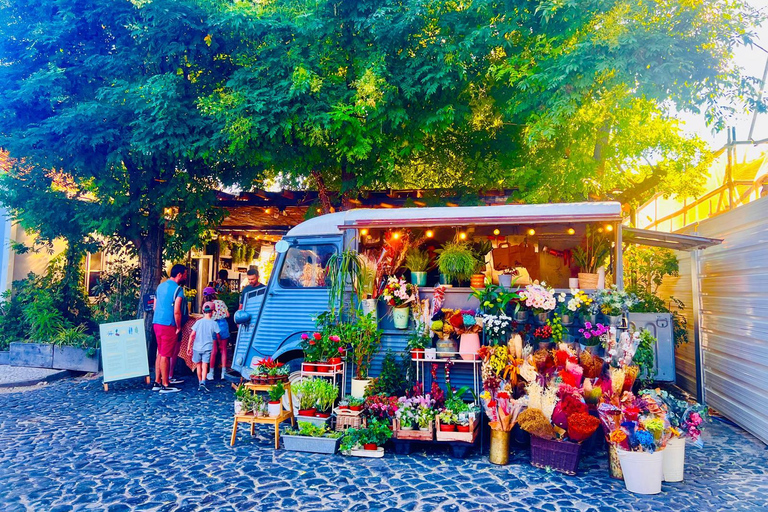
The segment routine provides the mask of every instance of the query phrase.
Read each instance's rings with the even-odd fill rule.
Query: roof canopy
[[[711,246],[720,244],[724,240],[691,235],[677,234],[626,227],[622,227],[623,241],[629,243],[633,243],[650,246],[663,247],[676,250],[685,251],[696,249],[703,249]]]
[[[358,209],[324,215],[305,221],[289,231],[286,236],[299,236],[340,234],[342,229],[465,226],[595,222],[621,222],[621,205],[617,202],[586,202],[584,203],[563,203],[528,205],[508,205],[469,207],[440,207],[381,209]]]

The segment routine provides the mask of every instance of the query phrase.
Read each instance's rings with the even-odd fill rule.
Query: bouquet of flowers
[[[618,316],[628,312],[629,308],[637,303],[637,299],[635,295],[618,289],[614,284],[611,288],[595,291],[594,301],[598,304],[600,312],[606,315],[614,316]]]
[[[686,437],[691,439],[695,443],[701,444],[700,437],[702,428],[705,421],[709,420],[708,407],[698,403],[691,404],[686,401],[678,399],[664,390],[657,389],[655,390],[644,390],[640,392],[641,396],[649,396],[658,402],[662,402],[667,407],[667,418],[670,424],[672,435],[676,437]]]
[[[434,313],[431,320],[430,329],[439,339],[445,340],[451,337],[455,330],[450,321],[453,316],[459,312],[459,310],[445,309],[440,309]]]
[[[624,392],[619,403],[603,402],[598,407],[598,413],[609,443],[628,451],[643,451],[651,453],[666,446],[667,439],[672,435],[664,404],[647,395],[636,398],[631,392]]]
[[[452,314],[444,319],[452,326],[454,331],[459,335],[467,333],[479,333],[482,329],[482,318],[475,317],[475,312],[471,310],[457,310]]]
[[[512,318],[502,314],[500,315],[483,315],[482,322],[484,329],[486,342],[491,345],[497,345],[506,344],[512,333]]]
[[[484,410],[489,420],[489,425],[491,429],[501,431],[511,431],[515,424],[520,413],[524,410],[527,400],[525,396],[519,399],[513,399],[510,392],[505,390],[507,385],[503,380],[495,390],[486,390],[480,395],[483,405]]]
[[[520,296],[520,304],[532,310],[535,314],[544,313],[554,310],[557,304],[553,289],[548,287],[543,281],[541,284],[530,284],[517,294]]]
[[[593,299],[583,291],[579,289],[571,289],[571,298],[564,304],[566,310],[572,313],[581,312],[585,314],[590,314],[590,309]]]
[[[609,328],[602,324],[598,323],[594,325],[590,322],[585,322],[584,328],[580,328],[579,333],[584,337],[584,345],[589,346],[597,346],[601,344],[605,345],[607,343],[608,339]]]
[[[390,276],[381,295],[386,303],[390,306],[396,308],[404,307],[418,300],[418,290],[417,286],[407,282],[401,278]]]

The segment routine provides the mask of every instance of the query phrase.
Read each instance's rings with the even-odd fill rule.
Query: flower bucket
[[[394,325],[396,329],[400,329],[402,330],[407,329],[409,321],[410,315],[410,308],[406,306],[407,307],[398,307],[392,309]]]
[[[686,443],[685,438],[675,437],[668,441],[666,448],[663,451],[663,479],[667,482],[679,482],[683,480],[684,476],[685,452]]]
[[[572,325],[573,321],[573,316],[569,313],[565,313],[561,315],[561,321],[564,326],[568,326]]]
[[[520,322],[526,322],[528,318],[528,311],[526,310],[522,310],[517,312],[516,312],[514,316],[515,321]]]
[[[454,357],[454,353],[458,351],[456,341],[451,339],[447,339],[443,340],[442,339],[437,341],[436,345],[437,353],[437,357],[446,359]]]
[[[661,492],[661,486],[663,474],[663,468],[664,450],[658,450],[653,453],[643,452],[636,452],[617,449],[626,488],[629,491],[638,494],[657,494]]]
[[[480,347],[480,339],[478,333],[463,333],[460,338],[460,346],[459,350],[462,360],[473,360],[477,359],[476,354]]]
[[[501,286],[506,288],[510,288],[511,287],[512,279],[513,276],[510,274],[499,274],[498,279],[500,287]]]
[[[623,316],[621,315],[614,316],[610,315],[612,316],[608,316],[609,321],[609,325],[613,327],[620,327],[622,324]]]
[[[493,430],[492,428],[491,433],[489,460],[491,463],[499,465],[507,465],[509,462],[509,449],[510,431]]]
[[[546,325],[547,321],[549,317],[549,312],[544,312],[546,313],[536,313],[535,318],[536,322],[540,325]]]
[[[411,271],[411,283],[421,287],[425,287],[427,283],[427,272],[415,272]]]
[[[367,315],[371,313],[374,320],[378,320],[377,313],[377,299],[371,299],[363,299],[361,302],[361,306],[363,315]]]
[[[581,289],[597,289],[598,283],[598,273],[578,273],[578,284]]]

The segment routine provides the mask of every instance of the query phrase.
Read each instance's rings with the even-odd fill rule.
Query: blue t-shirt
[[[213,341],[216,335],[220,330],[218,323],[214,320],[206,318],[201,318],[193,325],[192,329],[196,334],[193,346],[193,350],[199,352],[204,352],[211,351],[213,347]]]
[[[155,310],[153,318],[153,324],[172,326],[176,326],[174,315],[174,306],[175,298],[179,296],[184,297],[183,290],[179,291],[178,296],[176,293],[179,287],[175,281],[168,279],[159,285],[156,292],[155,304]]]

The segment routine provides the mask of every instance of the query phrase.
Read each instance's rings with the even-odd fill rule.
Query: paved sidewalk
[[[12,388],[28,386],[32,386],[41,382],[49,382],[70,376],[72,374],[65,370],[38,368],[18,367],[7,365],[0,365],[0,388]]]
[[[182,512],[210,510],[222,511],[325,510],[376,511],[489,511],[493,510],[574,512],[661,511],[768,510],[768,479],[766,475],[767,447],[737,427],[716,421],[706,434],[704,449],[690,448],[685,483],[664,484],[662,495],[637,497],[625,491],[623,483],[608,478],[606,455],[584,458],[578,476],[571,477],[530,467],[527,450],[519,450],[508,467],[493,466],[484,455],[457,461],[440,452],[399,456],[388,453],[384,459],[366,459],[275,451],[269,427],[259,426],[253,439],[243,427],[234,448],[230,448],[232,389],[217,382],[209,395],[198,394],[191,378],[177,394],[163,395],[147,390],[139,380],[115,383],[106,394],[97,378],[66,379],[29,392],[0,395],[0,508],[5,511],[36,511],[103,510],[111,512],[147,510]]]

